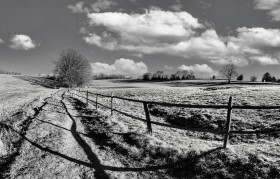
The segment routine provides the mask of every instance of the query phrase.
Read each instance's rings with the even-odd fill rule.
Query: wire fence
[[[98,109],[98,105],[108,109],[111,111],[111,116],[115,111],[121,114],[132,118],[146,123],[148,132],[152,134],[152,124],[172,128],[186,130],[196,132],[204,132],[216,134],[224,134],[224,140],[223,147],[226,149],[230,134],[241,134],[239,135],[246,134],[250,135],[253,134],[266,134],[280,132],[280,129],[272,129],[248,131],[244,130],[231,130],[231,114],[233,109],[254,109],[252,110],[261,109],[280,109],[280,106],[243,106],[233,105],[232,100],[233,102],[231,95],[227,105],[198,105],[184,104],[150,101],[141,100],[115,96],[113,94],[109,95],[102,94],[98,93],[93,93],[88,91],[84,91],[72,89],[69,89],[70,94],[75,95],[86,100],[87,106],[89,102],[95,104],[95,108]],[[148,103],[149,104],[159,105],[169,107],[193,108],[202,109],[202,108],[213,109],[227,109],[227,117],[225,125],[225,130],[206,129],[187,127],[178,126],[166,124],[154,121],[151,121],[150,114],[148,107]],[[135,116],[119,110],[114,107],[114,99],[118,99],[138,103],[142,103],[145,114],[145,119]],[[110,98],[110,106],[107,106],[99,102],[99,97]],[[95,101],[88,97],[93,95],[95,96]]]

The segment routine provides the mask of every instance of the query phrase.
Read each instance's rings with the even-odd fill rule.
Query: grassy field
[[[280,105],[280,85],[266,84],[216,84],[210,83],[200,84],[200,82],[180,82],[179,87],[173,87],[174,84],[161,82],[153,84],[146,83],[141,87],[141,83],[130,83],[111,81],[107,85],[93,87],[87,90],[104,94],[113,94],[118,96],[136,99],[165,102],[191,104],[227,104],[230,96],[233,96],[233,105],[258,105],[262,106],[271,105]],[[116,123],[115,132],[124,133],[131,133],[133,137],[138,139],[141,144],[138,148],[145,148],[155,153],[159,151],[163,152],[160,156],[164,156],[167,161],[171,158],[187,158],[190,152],[201,153],[221,147],[223,142],[223,135],[218,135],[207,133],[190,132],[153,125],[153,137],[145,135],[146,131],[146,124],[137,121],[121,115],[115,114],[111,122]],[[206,168],[217,167],[218,161],[223,169],[214,176],[224,175],[230,178],[231,175],[236,177],[231,166],[237,164],[241,166],[258,162],[262,165],[272,167],[273,172],[276,166],[279,175],[280,150],[279,148],[280,142],[279,137],[279,133],[271,133],[273,134],[230,135],[230,145],[228,149],[224,151],[215,152],[209,156],[202,157],[205,163],[196,163]],[[149,105],[152,121],[175,125],[206,129],[224,129],[226,120],[226,110],[208,109],[192,109],[163,107],[154,105]],[[236,109],[232,111],[232,130],[256,130],[279,129],[280,125],[280,110],[238,110]],[[138,117],[145,118],[142,104],[114,99],[116,109],[120,110]],[[273,174],[268,174],[270,169],[264,167],[256,169],[255,173],[263,172],[261,177],[269,176],[273,178]],[[110,107],[110,99],[100,98],[100,102]],[[141,142],[143,140],[141,134],[147,137],[148,142]],[[111,83],[117,83],[117,88],[111,89]],[[170,157],[169,150],[176,151]],[[225,157],[221,159],[217,159],[217,155],[225,155],[220,157]],[[121,85],[131,87],[122,89]],[[252,173],[247,175],[252,177]],[[104,81],[97,84],[105,83]]]
[[[63,178],[280,178],[280,137],[278,133],[255,135],[230,135],[228,149],[223,149],[223,135],[206,133],[193,132],[153,125],[153,133],[149,134],[145,123],[116,113],[111,116],[110,110],[100,107],[95,111],[95,104],[86,105],[84,99],[73,96],[64,89],[50,89],[40,83],[34,83],[40,79],[30,80],[30,77],[19,78],[10,76],[0,76],[1,88],[1,111],[5,112],[0,121],[1,133],[0,138],[5,147],[0,156],[0,167],[4,167],[5,171],[0,172],[0,177],[9,178],[48,178],[52,177]],[[81,89],[94,92],[136,99],[164,102],[192,104],[227,104],[230,96],[233,96],[233,105],[280,105],[280,86],[276,84],[266,84],[236,83],[228,85],[220,81],[188,81],[158,82],[154,83],[129,80],[96,80],[91,83],[89,87]],[[164,107],[156,105],[149,105],[150,112],[152,121],[181,126],[209,129],[215,129],[224,130],[227,110],[218,109],[191,109],[171,107]],[[280,110],[232,110],[232,130],[257,130],[280,129]],[[115,108],[138,117],[145,118],[143,104],[114,99]],[[110,107],[110,99],[100,97],[98,101]],[[14,127],[11,130],[6,125]],[[90,99],[95,100],[93,95]]]
[[[39,98],[43,98],[54,92],[56,90],[48,89],[38,84],[32,84],[28,81],[24,80],[21,80],[22,76],[1,75],[0,73],[0,121],[6,117],[11,115],[13,113],[21,108],[26,104],[28,104],[34,100]]]
[[[22,76],[0,75],[0,166],[3,168],[8,161],[18,152],[21,139],[17,134],[13,132],[5,126],[7,125],[12,126],[19,132],[25,132],[29,126],[31,116],[36,114],[35,108],[37,108],[43,104],[43,99],[49,96],[57,90],[48,89],[37,84],[32,84],[28,81],[22,79]]]

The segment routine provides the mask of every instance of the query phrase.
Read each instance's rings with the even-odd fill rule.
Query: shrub
[[[257,81],[257,77],[255,76],[251,76],[250,79],[251,82],[256,82]]]
[[[243,75],[242,74],[238,76],[237,79],[239,81],[243,81]]]
[[[55,63],[55,68],[54,72],[57,77],[57,80],[63,84],[67,85],[69,87],[75,87],[82,86],[89,82],[92,76],[92,69],[87,59],[77,51],[73,49],[64,49],[60,54],[60,55],[58,59]]]

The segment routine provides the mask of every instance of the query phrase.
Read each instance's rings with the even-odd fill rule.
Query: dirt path
[[[109,116],[102,114],[98,111],[91,109],[78,99],[73,97],[67,92],[60,91],[45,100],[44,105],[38,110],[36,115],[32,120],[25,134],[22,134],[23,141],[18,154],[11,166],[8,178],[90,178],[104,179],[111,178],[172,178],[168,173],[168,169],[172,168],[181,162],[162,161],[162,155],[176,154],[176,151],[169,149],[165,152],[158,147],[150,150],[142,146],[149,145],[149,135],[140,134],[136,136],[140,139],[136,139],[134,134],[130,132],[119,133],[113,130],[114,122]]]
[[[81,106],[76,107],[77,100],[62,92],[58,92],[51,97],[46,99],[44,104],[30,124],[25,134],[21,134],[23,141],[18,154],[10,168],[10,171],[8,175],[11,178],[98,178],[102,179],[111,178],[136,178],[138,174],[136,174],[131,171],[124,169],[126,168],[122,161],[118,160],[115,153],[100,146],[101,142],[106,142],[102,138],[98,139],[100,136],[87,133],[83,123],[81,122],[84,118],[93,120],[96,118],[102,118],[103,116],[98,115],[96,111],[81,108]],[[91,116],[87,115],[89,112]],[[147,178],[143,176],[142,178]]]

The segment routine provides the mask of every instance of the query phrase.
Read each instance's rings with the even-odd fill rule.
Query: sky
[[[19,72],[30,75],[35,75],[39,73],[50,74],[54,68],[54,62],[58,57],[61,51],[66,48],[72,48],[77,50],[88,59],[91,64],[94,73],[121,74],[137,77],[147,72],[154,73],[159,70],[167,74],[174,73],[178,70],[192,70],[196,77],[210,78],[214,75],[219,76],[219,71],[224,65],[232,63],[238,67],[238,72],[248,79],[254,75],[260,79],[265,72],[269,72],[273,76],[280,78],[280,0],[120,0],[116,1],[110,0],[89,0],[85,1],[69,0],[0,0],[0,69]]]

